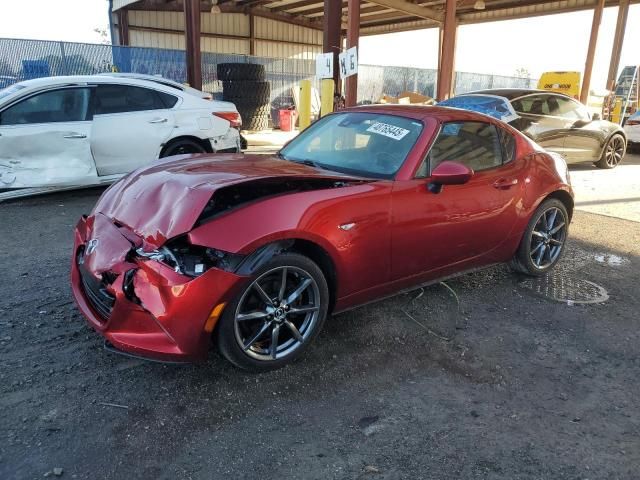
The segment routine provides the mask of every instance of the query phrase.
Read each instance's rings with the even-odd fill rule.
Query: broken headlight
[[[211,268],[216,268],[227,271],[233,271],[244,257],[241,255],[233,254],[212,248],[195,245],[190,244],[186,238],[179,238],[170,241],[162,247],[156,250],[149,252],[145,252],[140,248],[136,250],[136,254],[140,257],[146,258],[164,263],[179,273],[194,277],[201,275]]]

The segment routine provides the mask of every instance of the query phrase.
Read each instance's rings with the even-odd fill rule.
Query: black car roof
[[[564,96],[568,96],[561,93],[556,92],[552,92],[544,90],[535,89],[513,88],[511,89],[490,89],[467,92],[464,94],[486,94],[499,96],[512,100],[516,98],[531,94],[541,93],[550,94],[554,94]]]

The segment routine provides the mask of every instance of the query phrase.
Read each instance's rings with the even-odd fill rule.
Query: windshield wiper
[[[277,156],[282,159],[296,163],[302,164],[314,167],[315,168],[324,169],[326,170],[327,168],[320,164],[312,160],[308,159],[301,159],[284,157],[280,152]]]
[[[311,160],[307,159],[302,159],[304,160],[297,160],[298,163],[300,163],[317,168],[324,168],[317,163]]]

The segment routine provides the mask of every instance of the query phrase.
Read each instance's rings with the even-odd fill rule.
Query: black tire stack
[[[264,130],[268,128],[271,111],[270,97],[271,93],[269,82],[265,81],[265,68],[262,64],[242,63],[219,63],[217,67],[217,77],[223,84],[223,100],[233,102],[241,115],[244,129],[254,131]]]

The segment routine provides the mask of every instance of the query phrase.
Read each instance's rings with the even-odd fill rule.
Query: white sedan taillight
[[[230,126],[233,128],[240,128],[242,124],[242,120],[240,114],[237,112],[233,112],[212,112],[214,116],[217,116],[226,120],[230,122]]]

